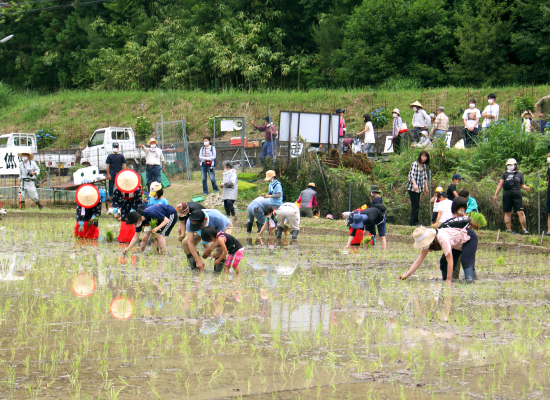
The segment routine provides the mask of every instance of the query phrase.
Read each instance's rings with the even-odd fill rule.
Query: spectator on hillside
[[[338,149],[342,154],[343,152],[343,142],[345,137],[346,131],[346,126],[344,118],[345,109],[339,108],[334,112],[339,115],[339,124]]]
[[[148,148],[143,145],[139,146],[146,152],[146,181],[147,179],[146,187],[150,187],[152,182],[162,182],[161,172],[165,173],[165,162],[163,153],[162,149],[158,149],[158,142],[155,138],[151,138],[146,145],[151,146]]]
[[[447,190],[447,195],[448,199],[452,201],[455,197],[459,197],[458,196],[456,185],[460,184],[462,179],[463,179],[460,174],[454,174],[452,179],[452,183],[449,186]]]
[[[423,187],[427,195],[429,193],[428,186],[427,166],[429,165],[430,159],[429,153],[424,150],[419,153],[418,158],[412,165],[408,175],[409,180],[407,186],[407,191],[408,191],[411,203],[411,214],[409,222],[410,226],[414,226],[421,225],[418,218],[419,210],[420,196]]]
[[[449,119],[444,112],[445,108],[441,106],[437,109],[437,113],[431,134],[433,136],[435,136],[435,139],[445,139],[449,126]]]
[[[526,218],[524,212],[521,189],[523,189],[530,193],[531,189],[525,183],[523,174],[518,171],[516,160],[512,158],[507,161],[506,165],[507,169],[502,175],[493,198],[494,203],[497,204],[497,197],[502,187],[503,190],[503,203],[504,219],[508,233],[515,234],[511,228],[511,215],[512,211],[516,211],[518,215],[521,226],[525,235],[530,234],[526,227]]]
[[[250,120],[251,124],[258,130],[265,133],[265,141],[262,147],[262,151],[259,158],[263,161],[267,157],[274,157],[276,154],[276,141],[278,134],[275,126],[272,122],[270,116],[263,117],[265,124],[261,126],[256,125],[252,120]]]
[[[523,132],[527,133],[531,133],[532,131],[532,122],[534,118],[534,116],[530,110],[529,110],[522,112],[522,128]]]
[[[492,93],[487,96],[489,105],[482,111],[484,112],[480,115],[484,118],[482,125],[482,129],[486,129],[490,124],[491,122],[498,121],[500,108],[496,101],[496,95]]]
[[[212,187],[215,193],[219,193],[219,189],[216,182],[215,173],[216,156],[216,151],[215,147],[211,145],[210,141],[210,137],[204,137],[203,142],[203,146],[201,149],[199,154],[202,178],[203,191],[204,195],[208,195],[208,187],[207,180],[210,176]]]
[[[542,134],[547,126],[547,119],[550,114],[550,95],[541,98],[535,105],[535,113],[540,119],[540,130]]]
[[[432,113],[429,115],[430,119],[430,123],[428,127],[430,132],[431,131],[433,130],[433,129],[436,117],[435,113]]]
[[[401,150],[402,133],[403,127],[403,121],[400,115],[400,111],[397,107],[392,111],[393,119],[394,117],[393,124],[393,145],[395,154],[400,154]]]
[[[468,215],[473,212],[479,212],[477,201],[472,197],[470,195],[468,190],[466,189],[462,189],[458,194],[459,197],[463,197],[467,202],[466,215]]]
[[[374,155],[375,143],[375,135],[371,117],[369,113],[365,113],[363,117],[365,124],[365,128],[361,131],[357,133],[357,136],[364,134],[364,138],[361,152],[370,155]]]
[[[235,209],[234,204],[238,196],[238,178],[237,173],[232,164],[229,160],[225,160],[223,163],[224,172],[222,181],[220,185],[223,189],[222,199],[224,204],[224,208],[228,217],[231,216],[235,217]]]
[[[550,236],[550,149],[547,154],[547,162],[548,164],[546,185],[547,183],[547,190],[546,209],[548,221],[548,228],[547,232],[544,233],[545,236]]]
[[[415,141],[418,142],[421,136],[421,132],[424,130],[428,131],[428,127],[430,123],[430,118],[424,109],[421,103],[417,101],[409,105],[414,111],[412,122],[413,129],[413,136]]]
[[[465,126],[464,132],[465,138],[465,144],[468,148],[474,146],[477,139],[479,124],[479,120],[481,116],[480,110],[476,107],[476,103],[475,99],[471,99],[469,104],[469,108],[465,111],[463,115],[463,119]]]

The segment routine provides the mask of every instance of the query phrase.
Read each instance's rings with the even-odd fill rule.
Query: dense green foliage
[[[16,34],[12,40],[0,45],[0,77],[13,87],[51,91],[60,88],[97,88],[130,90],[160,88],[208,90],[377,86],[390,90],[414,89],[420,87],[540,83],[548,82],[550,10],[544,0],[406,0],[276,0],[268,2],[253,0],[178,0],[174,1],[112,0],[71,7],[58,7],[70,2],[37,1],[4,7],[1,21],[2,35]],[[4,94],[0,87],[0,106]]]

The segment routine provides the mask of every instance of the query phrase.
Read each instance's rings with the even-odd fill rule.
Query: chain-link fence
[[[187,135],[185,119],[174,121],[165,121],[163,120],[159,123],[155,124],[156,135],[164,154],[166,175],[171,180],[191,180],[192,162],[190,158],[189,145]]]

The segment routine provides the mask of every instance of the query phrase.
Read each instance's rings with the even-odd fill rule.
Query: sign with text
[[[22,163],[22,159],[16,154],[21,151],[20,149],[16,150],[12,148],[2,149],[0,147],[0,175],[19,175],[19,164]]]

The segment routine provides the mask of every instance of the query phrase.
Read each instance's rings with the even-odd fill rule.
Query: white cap
[[[516,165],[517,163],[515,159],[513,158],[509,158],[506,164],[507,165]]]

